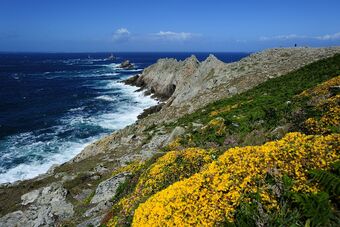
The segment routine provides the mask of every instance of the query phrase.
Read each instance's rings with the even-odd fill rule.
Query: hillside
[[[103,224],[108,225],[160,226],[177,224],[257,226],[302,225],[333,225],[338,222],[339,168],[339,109],[340,61],[339,48],[325,48],[319,49],[300,48],[295,49],[275,49],[255,54],[236,63],[224,64],[212,56],[200,63],[193,57],[181,62],[173,60],[161,60],[130,81],[164,100],[165,104],[159,112],[151,114],[131,125],[90,145],[72,161],[52,169],[48,174],[32,180],[1,186],[0,191],[0,226],[13,226],[15,222],[30,226],[50,225],[56,223],[73,226],[78,224],[82,226]]]
[[[278,78],[270,80],[242,94],[209,105],[198,111],[179,119],[175,124],[170,124],[169,127],[182,127],[186,132],[161,151],[169,151],[151,165],[147,164],[135,187],[130,184],[125,185],[131,192],[124,196],[114,207],[108,223],[112,225],[130,224],[133,215],[132,225],[136,226],[195,225],[212,225],[263,226],[303,225],[307,223],[311,225],[332,226],[339,224],[338,208],[339,182],[338,168],[340,146],[339,141],[339,118],[340,114],[339,101],[340,95],[332,91],[340,86],[339,65],[340,55],[332,58],[312,64]],[[248,145],[264,144],[259,146]]]

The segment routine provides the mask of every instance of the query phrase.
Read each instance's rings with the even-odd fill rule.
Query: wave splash
[[[56,120],[55,124],[32,131],[10,135],[0,139],[0,183],[14,182],[18,180],[30,179],[47,172],[52,165],[67,162],[78,154],[88,145],[101,137],[135,122],[138,115],[145,109],[158,103],[150,97],[144,96],[142,92],[135,92],[136,88],[122,84],[119,80],[133,74],[134,70],[125,72],[121,72],[111,63],[109,68],[105,67],[80,73],[72,73],[73,78],[81,79],[80,87],[95,91],[93,96],[83,98],[77,101],[81,104],[71,108],[62,115]],[[66,78],[72,76],[65,71],[61,76],[59,72],[57,79]],[[51,77],[54,73],[46,73],[45,76]],[[68,61],[67,64],[78,62],[76,61]]]

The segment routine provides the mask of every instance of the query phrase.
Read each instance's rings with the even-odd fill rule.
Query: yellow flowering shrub
[[[313,133],[318,134],[325,134],[330,133],[332,132],[332,128],[337,128],[339,131],[340,127],[340,95],[336,95],[327,99],[325,102],[320,105],[316,107],[324,112],[320,118],[310,118],[305,121],[305,124],[308,130]]]
[[[313,88],[306,90],[299,94],[300,97],[309,97],[317,99],[319,99],[323,96],[327,96],[329,93],[329,88],[332,86],[339,86],[340,84],[340,76],[336,76],[320,84]]]
[[[314,104],[316,108],[316,110],[321,111],[322,115],[319,117],[308,118],[305,122],[306,127],[309,132],[317,134],[328,134],[332,132],[332,128],[337,128],[339,132],[340,126],[340,95],[330,96],[329,91],[330,86],[340,86],[340,75],[327,81],[319,85],[312,89],[307,90],[303,92],[298,96],[302,97],[306,97],[310,98],[310,102]]]
[[[208,163],[212,162],[212,154],[204,149],[194,148],[188,148],[182,151],[171,151],[160,157],[140,179],[135,190],[142,191],[141,195],[149,194],[163,187],[163,185],[168,185],[168,181],[172,182],[186,178],[190,176],[194,173],[199,171],[202,166]]]
[[[203,166],[213,161],[214,155],[214,151],[207,151],[203,149],[195,148],[189,148],[179,151],[170,151],[163,156],[157,159],[155,163],[153,164],[141,175],[133,192],[120,200],[117,205],[120,209],[120,213],[115,216],[109,221],[108,226],[116,226],[119,221],[117,215],[122,217],[130,215],[139,203],[143,201],[155,193],[161,190],[175,182],[189,177],[195,173],[199,172]]]
[[[265,180],[266,176],[273,175],[279,179],[286,175],[293,179],[293,190],[300,192],[316,192],[317,186],[307,180],[307,171],[314,168],[327,169],[331,163],[339,159],[340,145],[340,134],[334,134],[325,136],[317,135],[306,135],[299,133],[289,133],[281,140],[267,143],[261,146],[251,146],[240,148],[231,148],[215,161],[208,165],[200,172],[187,179],[177,182],[150,197],[146,202],[140,205],[135,212],[133,219],[133,226],[213,226],[226,221],[233,221],[235,210],[241,202],[249,202],[248,194],[257,193],[261,196],[261,203],[265,209],[278,209],[278,202],[270,189],[270,185]]]
[[[181,146],[181,139],[179,138],[177,138],[175,139],[168,144],[167,147],[168,150],[175,150],[180,148]]]
[[[225,120],[223,118],[219,117],[217,117],[208,122],[208,124],[203,127],[202,130],[204,132],[212,133],[210,132],[213,131],[217,136],[221,136],[225,134],[226,132]]]

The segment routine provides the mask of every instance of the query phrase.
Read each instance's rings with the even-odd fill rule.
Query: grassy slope
[[[189,115],[185,116],[169,127],[178,126],[185,126],[190,127],[192,122],[196,122],[205,124],[217,117],[221,117],[225,120],[226,130],[225,134],[220,136],[213,136],[197,131],[192,133],[193,146],[211,146],[210,141],[222,146],[226,135],[237,135],[238,145],[254,145],[252,141],[245,141],[245,136],[255,130],[258,135],[258,131],[269,131],[281,125],[290,124],[290,130],[302,130],[298,125],[302,120],[297,117],[307,117],[314,114],[310,109],[306,102],[294,100],[294,96],[305,90],[315,86],[320,83],[340,74],[340,54],[333,57],[313,63],[298,70],[277,78],[269,80],[251,90],[224,100],[217,101]],[[271,140],[273,135],[265,134],[261,141]],[[233,108],[229,112],[227,107]]]
[[[189,115],[182,117],[175,123],[167,125],[168,128],[173,128],[177,126],[181,126],[186,128],[187,135],[180,138],[178,149],[190,147],[214,148],[221,151],[225,151],[227,147],[237,146],[261,144],[267,141],[282,137],[286,131],[304,131],[300,124],[307,118],[318,114],[312,107],[308,105],[308,100],[301,99],[297,99],[296,95],[325,81],[340,74],[340,54],[336,56],[310,64],[298,70],[278,78],[272,79],[246,92],[227,99],[218,101],[207,106]],[[279,126],[287,126],[280,135],[272,131]],[[110,214],[111,217],[116,215],[116,219],[125,219],[124,215],[120,217],[119,210]],[[205,126],[204,130],[198,129],[193,126],[193,123],[198,123]],[[214,119],[218,119],[221,124],[210,124]],[[242,210],[255,212],[248,207],[243,207]],[[126,191],[130,192],[134,190],[125,185]],[[164,151],[174,149],[167,147]],[[132,220],[126,220],[125,224],[127,224]],[[219,133],[215,133],[218,129]]]

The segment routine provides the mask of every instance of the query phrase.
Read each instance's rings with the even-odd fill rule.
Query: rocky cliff
[[[155,96],[167,100],[167,106],[176,107],[190,106],[191,111],[216,100],[242,92],[263,82],[270,78],[274,78],[287,73],[303,66],[317,60],[331,56],[340,51],[338,47],[332,48],[293,48],[271,49],[261,52],[253,54],[237,62],[229,63],[224,63],[212,55],[200,63],[194,55],[182,61],[178,61],[175,59],[159,59],[157,63],[145,69],[141,75],[137,76],[132,84],[139,86],[147,90],[147,93],[154,93]]]
[[[83,226],[92,225],[98,225],[103,220],[105,215],[111,208],[119,191],[119,185],[131,177],[131,172],[141,171],[139,163],[155,156],[164,154],[164,147],[172,147],[175,139],[187,133],[189,126],[179,126],[173,123],[179,118],[217,100],[223,99],[248,90],[270,79],[279,77],[318,60],[330,57],[340,52],[339,46],[332,48],[310,48],[272,49],[253,54],[237,62],[225,64],[212,55],[200,63],[194,55],[183,61],[178,61],[174,59],[161,59],[155,64],[145,69],[142,74],[129,80],[128,83],[136,85],[162,99],[165,103],[160,111],[149,115],[139,120],[134,124],[103,138],[87,147],[71,161],[60,166],[52,168],[48,173],[35,179],[0,186],[0,226],[14,226],[16,222],[24,226],[46,226],[58,223]],[[209,130],[200,122],[190,122],[190,131]],[[226,144],[235,144],[233,136],[229,136]],[[259,134],[263,132],[256,131],[248,136]],[[224,107],[223,112],[233,107]],[[219,119],[212,123],[219,125]],[[239,127],[235,122],[233,127]],[[282,131],[287,130],[282,126]],[[133,176],[131,182],[135,182]]]

